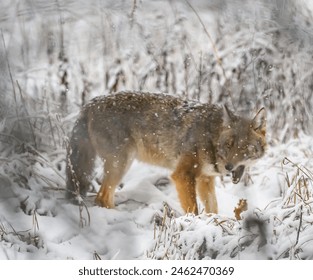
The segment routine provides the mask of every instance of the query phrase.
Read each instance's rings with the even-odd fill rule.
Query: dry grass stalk
[[[95,251],[94,251],[93,255],[93,259],[96,260],[102,260],[102,259],[99,254]]]
[[[284,201],[284,205],[288,207],[293,206],[299,203],[307,204],[312,197],[312,189],[313,179],[311,171],[306,168],[295,163],[288,158],[286,158],[282,161],[283,166],[292,165],[296,171],[291,178],[286,172],[285,179],[288,190],[288,194]]]
[[[220,66],[223,72],[224,77],[226,80],[226,76],[224,68],[222,64],[222,62],[219,56],[217,48],[213,40],[204,23],[198,13],[188,0],[185,0],[188,6],[190,7],[197,17],[205,32],[205,33],[209,39],[210,42],[215,56],[217,62]]]

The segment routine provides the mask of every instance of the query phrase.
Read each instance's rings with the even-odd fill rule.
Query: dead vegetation
[[[312,217],[313,195],[313,178],[310,170],[293,162],[286,157],[282,163],[283,169],[286,173],[285,177],[286,181],[284,187],[286,191],[281,200],[269,204],[266,209],[256,209],[251,213],[246,214],[243,220],[240,214],[247,205],[245,200],[241,200],[237,206],[236,219],[217,215],[201,215],[196,217],[192,215],[177,217],[166,204],[162,216],[156,216],[155,222],[154,241],[150,248],[146,253],[147,259],[186,259],[190,260],[203,259],[241,259],[242,255],[255,259],[313,259],[311,248],[313,240],[311,227],[313,221]],[[258,251],[250,251],[252,244],[257,244]],[[229,244],[224,248],[223,244]]]
[[[196,7],[192,2],[188,5],[175,1],[168,1],[168,10],[159,10],[151,3],[131,1],[126,5],[115,8],[100,0],[96,6],[85,4],[84,12],[72,1],[56,1],[49,6],[32,7],[36,17],[31,21],[27,2],[13,8],[14,19],[9,15],[1,16],[0,65],[1,71],[0,82],[0,182],[7,182],[12,188],[25,190],[25,195],[20,196],[20,208],[27,215],[34,216],[34,227],[24,232],[17,232],[0,218],[0,240],[14,243],[23,242],[39,247],[41,241],[36,232],[40,225],[36,219],[37,215],[54,215],[53,207],[37,213],[40,201],[34,201],[26,195],[28,191],[37,191],[34,182],[43,186],[40,190],[59,192],[62,197],[64,190],[65,150],[67,137],[80,107],[95,95],[110,94],[123,89],[173,93],[207,102],[223,104],[227,103],[237,111],[250,112],[264,106],[267,110],[268,129],[272,142],[283,143],[304,133],[310,134],[312,130],[313,101],[311,97],[313,76],[311,38],[305,31],[312,27],[312,12],[288,0],[289,9],[281,11],[267,0],[258,2],[261,7],[256,14],[253,2],[245,0],[247,10],[236,14],[236,6],[220,0],[215,6]],[[250,224],[240,220],[245,213],[245,202],[237,208],[236,219],[217,216],[186,217],[176,218],[169,208],[164,209],[163,216],[156,217],[153,248],[147,252],[147,258],[168,259],[240,258],[240,252],[247,250],[252,242],[258,242],[263,258],[285,258],[312,259],[303,246],[311,245],[310,230],[303,231],[312,225],[312,172],[286,157],[282,162],[282,168],[292,167],[294,174],[286,173],[282,204],[273,203],[265,210],[255,211]],[[88,226],[90,219],[88,209],[84,205],[79,208],[79,222],[81,226]],[[203,229],[203,241],[189,245],[193,231]],[[233,250],[227,251],[219,245],[215,248],[216,239],[222,239],[225,244],[231,242]],[[206,15],[213,8],[215,13],[215,26]],[[48,176],[43,174],[42,170],[47,167],[52,171]],[[288,22],[287,18],[298,18],[297,24]],[[77,28],[81,31],[77,36],[71,31]],[[262,229],[266,232],[265,242],[263,236]],[[151,9],[157,12],[146,13]]]

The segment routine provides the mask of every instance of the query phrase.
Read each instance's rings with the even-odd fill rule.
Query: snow
[[[304,22],[311,15],[313,7],[310,1],[300,0],[297,7],[302,13],[290,23],[283,20],[292,10],[291,1],[279,10],[267,1],[258,1],[258,9],[250,5],[238,12],[224,1],[197,1],[193,3],[216,44],[224,69],[217,63],[212,51],[212,47],[195,14],[182,1],[138,1],[131,26],[129,16],[133,8],[132,1],[98,1],[95,6],[83,1],[58,1],[53,4],[38,0],[29,4],[18,1],[2,1],[0,5],[0,65],[1,69],[0,84],[0,259],[149,259],[313,259],[313,221],[312,204],[313,162],[311,78],[312,74],[311,51],[304,46],[312,39]],[[95,96],[109,93],[117,89],[178,93],[190,98],[199,97],[202,102],[230,103],[240,112],[254,112],[255,107],[265,106],[268,111],[268,149],[265,156],[249,169],[249,174],[235,186],[229,177],[216,178],[216,186],[219,214],[184,215],[168,170],[135,161],[115,193],[116,209],[105,209],[94,205],[95,191],[90,193],[81,206],[72,204],[65,199],[65,166],[66,144],[81,105]],[[247,199],[248,210],[241,214],[242,220],[235,220],[234,210],[240,199]],[[92,184],[94,189],[98,189],[102,174],[102,166],[99,160]],[[61,44],[61,28],[64,35],[65,52],[69,60],[62,60],[58,57]],[[281,36],[275,33],[281,27],[285,32]],[[277,45],[274,36],[282,37]],[[232,96],[223,93],[229,89]],[[66,91],[65,97],[59,94]]]
[[[105,259],[184,258],[189,259],[200,258],[237,259],[282,258],[284,253],[295,244],[299,222],[299,213],[301,206],[303,213],[298,250],[297,254],[311,259],[312,214],[310,207],[312,200],[312,180],[309,184],[310,199],[304,202],[300,199],[299,204],[294,205],[286,200],[291,195],[292,189],[288,188],[285,177],[287,172],[290,179],[298,170],[288,165],[284,166],[282,163],[285,157],[292,158],[293,162],[309,167],[305,154],[313,152],[311,137],[303,136],[301,141],[292,140],[284,145],[269,148],[265,157],[250,170],[251,181],[247,187],[242,182],[237,185],[232,184],[230,178],[217,179],[217,195],[220,213],[216,215],[207,215],[203,213],[196,217],[190,214],[182,215],[175,188],[168,179],[169,171],[137,162],[136,161],[123,180],[123,187],[116,191],[116,209],[104,209],[93,205],[94,194],[90,194],[86,208],[73,205],[64,200],[62,190],[47,189],[46,181],[40,180],[31,184],[32,190],[25,189],[11,183],[9,179],[2,179],[0,206],[1,259],[92,259],[96,256]],[[254,227],[255,240],[250,240],[252,234],[246,227],[245,218],[258,217],[267,224],[266,229],[268,231],[266,248],[258,249],[260,238]],[[236,221],[233,211],[240,198],[248,199],[248,211],[242,214],[244,220]],[[42,166],[38,171],[51,181],[55,180],[56,175],[49,166]],[[167,217],[164,213],[164,202],[172,209],[172,217]],[[161,220],[166,217],[165,225],[167,232],[155,222],[158,216]],[[245,243],[253,242],[245,250],[241,247]],[[175,235],[175,243],[170,241]],[[163,257],[165,249],[168,257]],[[199,255],[201,245],[203,253]]]

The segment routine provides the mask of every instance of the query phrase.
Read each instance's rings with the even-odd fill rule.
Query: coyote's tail
[[[67,150],[66,168],[67,182],[67,187],[66,198],[73,199],[79,195],[85,196],[88,190],[90,183],[90,176],[92,172],[94,166],[94,162],[96,153],[90,139],[88,131],[88,119],[87,112],[83,110],[73,129],[72,136],[71,136]]]

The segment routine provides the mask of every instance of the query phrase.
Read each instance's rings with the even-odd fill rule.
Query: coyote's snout
[[[217,213],[218,210],[213,177],[226,174],[231,174],[233,183],[238,183],[243,175],[245,167],[249,165],[264,154],[266,143],[265,137],[266,127],[265,112],[263,108],[251,119],[237,116],[227,108],[184,100],[170,95],[128,92],[123,92],[108,96],[95,98],[83,108],[74,128],[69,144],[67,158],[67,191],[68,197],[74,197],[78,194],[86,195],[90,182],[90,175],[93,169],[96,156],[100,157],[104,162],[104,178],[95,201],[101,206],[109,208],[114,208],[114,191],[135,158],[147,163],[165,167],[172,170],[172,178],[176,186],[181,204],[185,212],[198,213],[196,194],[198,194],[205,207],[206,212]]]

